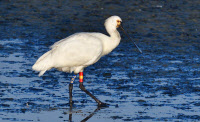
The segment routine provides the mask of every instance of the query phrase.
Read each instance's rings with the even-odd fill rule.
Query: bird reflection
[[[81,121],[81,122],[85,122],[89,120],[92,116],[100,110],[104,108],[108,108],[106,107],[102,107],[98,106],[92,113],[82,120]],[[72,122],[72,114],[73,112],[72,111],[73,107],[71,102],[70,104],[70,108],[69,117],[69,122]]]

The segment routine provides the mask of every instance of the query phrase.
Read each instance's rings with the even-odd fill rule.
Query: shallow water
[[[91,116],[88,120],[89,122],[115,121],[200,121],[200,41],[199,43],[200,35],[199,31],[200,19],[199,11],[200,5],[200,1],[150,1],[142,2],[138,0],[132,2],[124,1],[117,2],[109,1],[100,2],[92,0],[87,2],[81,1],[61,1],[63,0],[45,2],[18,0],[17,2],[2,0],[0,4],[0,83],[0,121],[40,121],[44,122],[55,121],[80,121]],[[72,109],[69,106],[68,85],[72,75],[53,70],[46,72],[44,76],[38,77],[36,72],[32,71],[31,67],[40,55],[46,52],[53,43],[76,32],[87,31],[91,32],[96,31],[106,33],[103,26],[104,20],[111,15],[119,15],[123,20],[124,27],[129,33],[143,51],[143,55],[139,53],[134,46],[120,30],[122,40],[119,46],[110,54],[104,57],[97,63],[85,69],[84,74],[84,84],[87,89],[101,100],[111,105],[110,107],[96,110],[97,104],[88,96],[79,89],[78,79],[74,82],[73,97],[74,105]]]

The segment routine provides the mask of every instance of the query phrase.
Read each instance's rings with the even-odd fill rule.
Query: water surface
[[[199,1],[186,0],[180,1],[142,1],[138,0],[132,1],[108,1],[91,0],[86,2],[77,0],[72,1],[54,0],[47,2],[45,0],[37,1],[28,1],[24,0],[12,1],[1,0],[0,5],[0,83],[0,121],[40,121],[44,122],[55,121],[79,121],[83,120],[89,116],[93,116],[87,120],[91,122],[113,121],[117,122],[126,121],[200,121],[200,42],[199,44],[200,35],[199,31],[200,19],[199,11],[200,5]],[[141,55],[134,46],[120,30],[122,40],[119,46],[110,54],[104,57],[97,63],[85,69],[84,86],[101,100],[112,105],[109,107],[95,111],[98,105],[92,99],[79,89],[78,79],[74,82],[73,97],[74,105],[71,110],[69,106],[68,84],[73,74],[68,74],[54,70],[47,71],[43,77],[38,77],[36,72],[32,71],[31,67],[40,56],[47,51],[53,43],[76,32],[99,32],[106,33],[103,24],[105,19],[112,15],[117,15],[121,17],[123,21],[124,27],[143,51]]]

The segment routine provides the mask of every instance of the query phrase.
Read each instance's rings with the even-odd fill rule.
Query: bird
[[[118,16],[114,15],[106,19],[104,24],[105,28],[109,35],[107,35],[97,32],[82,32],[76,33],[59,41],[54,43],[50,48],[50,50],[42,55],[36,62],[32,67],[33,70],[41,72],[39,74],[39,76],[41,76],[47,71],[53,68],[55,68],[61,71],[68,73],[74,73],[74,75],[71,80],[69,86],[70,105],[72,105],[72,95],[73,83],[78,73],[79,73],[79,88],[95,100],[98,104],[98,106],[107,106],[108,104],[102,102],[93,95],[88,91],[85,88],[83,84],[83,74],[84,68],[85,68],[95,63],[102,57],[108,54],[118,46],[120,42],[121,38],[120,34],[117,29],[117,28],[121,27],[122,19]]]

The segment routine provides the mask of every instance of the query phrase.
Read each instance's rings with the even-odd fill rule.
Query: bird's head
[[[122,20],[119,16],[112,16],[108,18],[105,20],[105,27],[113,30],[114,29],[118,28],[121,24]]]
[[[109,18],[105,20],[105,24],[104,24],[106,28],[106,30],[107,30],[109,34],[113,32],[119,27],[122,29],[125,34],[126,35],[127,35],[130,40],[133,41],[134,45],[137,47],[141,54],[142,52],[140,49],[130,37],[123,28],[121,24],[122,23],[122,19],[118,16],[112,16],[110,17]]]

